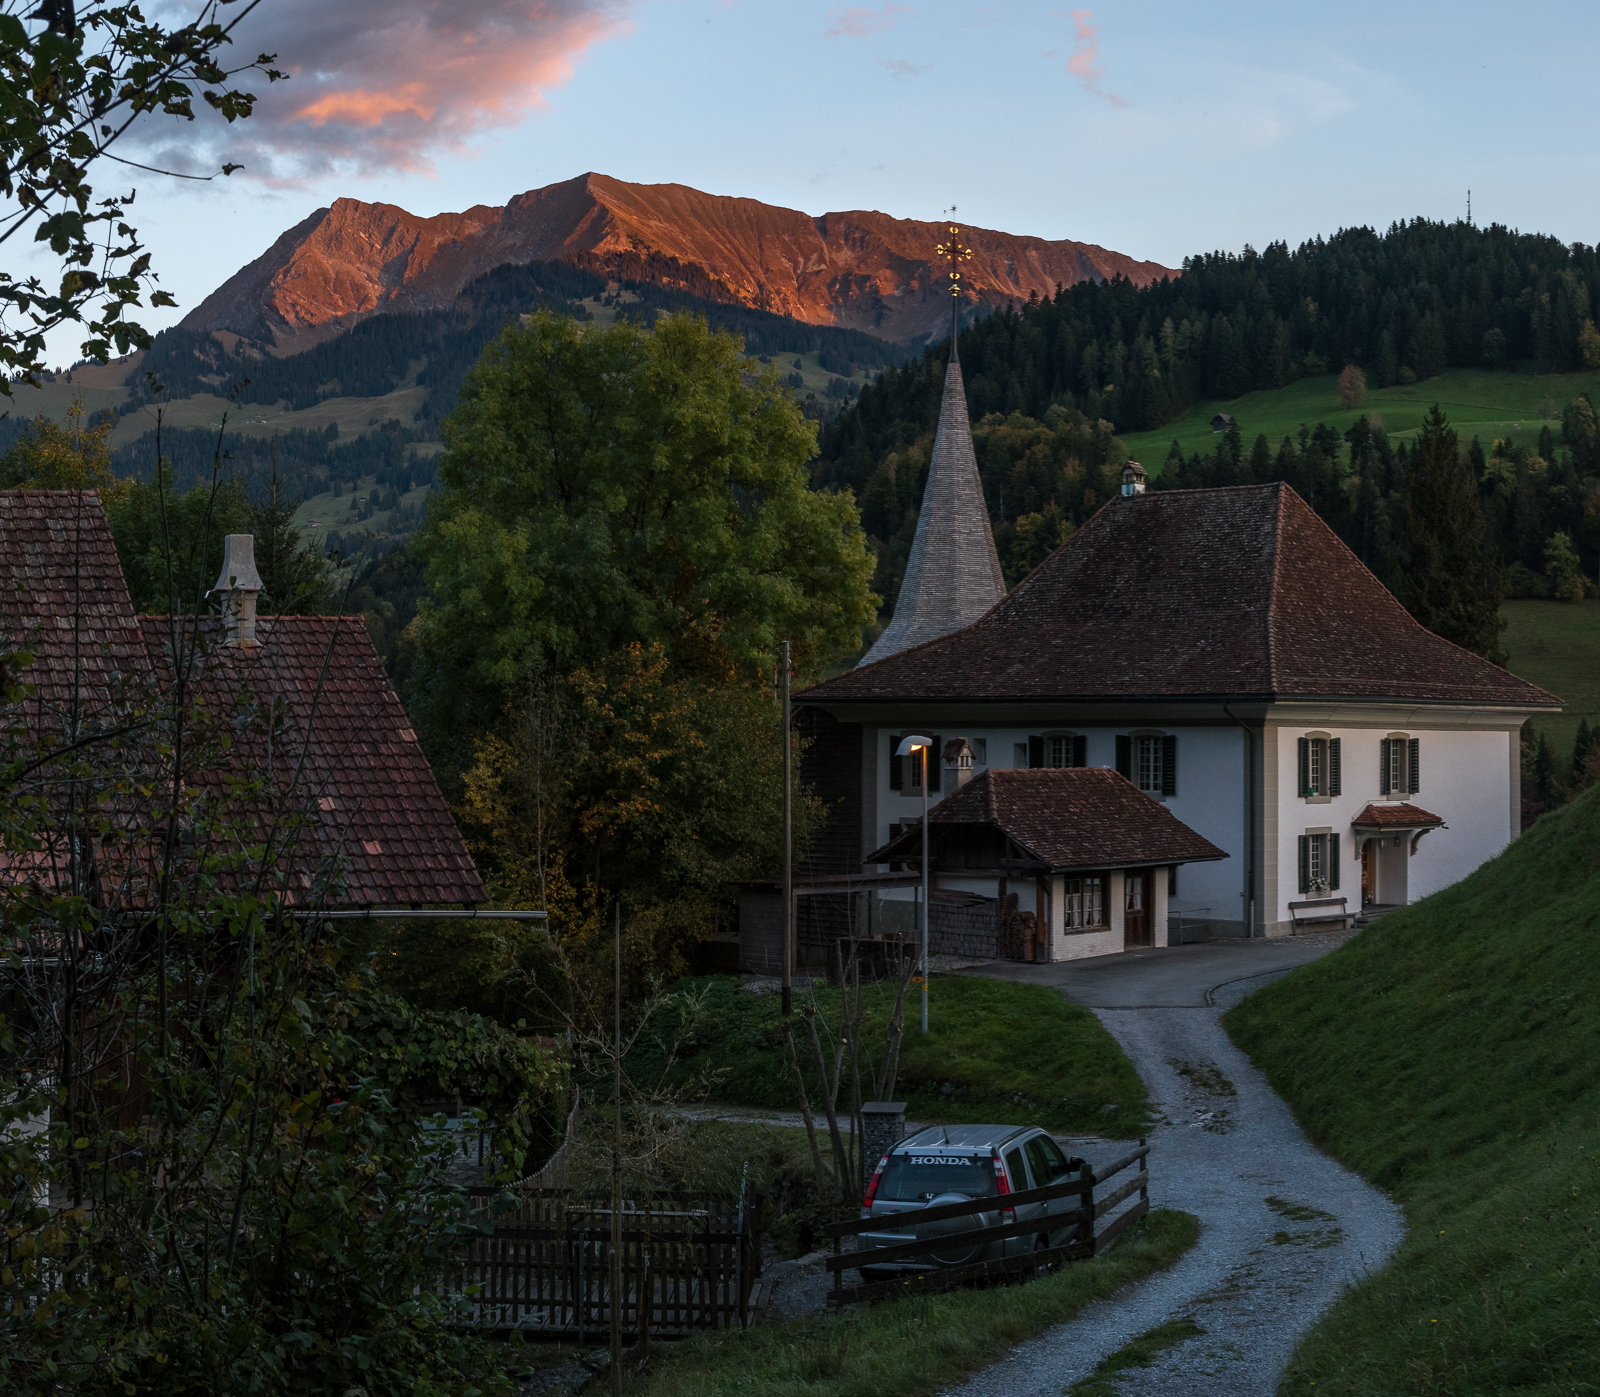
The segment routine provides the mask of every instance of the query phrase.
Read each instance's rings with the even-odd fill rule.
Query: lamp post
[[[928,759],[932,740],[926,736],[911,735],[903,739],[897,750],[897,757],[921,751],[922,818],[921,897],[920,925],[921,939],[921,1030],[925,1035],[928,1031],[929,1004],[928,999],[929,889],[930,883],[929,860],[928,797]]]

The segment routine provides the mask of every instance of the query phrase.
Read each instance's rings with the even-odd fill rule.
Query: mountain
[[[945,273],[932,258],[947,226],[861,211],[811,215],[746,199],[711,195],[678,184],[637,185],[592,173],[517,196],[505,205],[421,218],[392,205],[340,199],[285,232],[266,253],[230,278],[182,321],[184,328],[271,339],[282,349],[300,348],[377,313],[444,309],[471,282],[500,265],[566,260],[621,280],[647,281],[821,325],[858,329],[901,343],[939,336],[949,320]],[[975,254],[963,275],[984,310],[1054,293],[1057,286],[1122,277],[1141,288],[1176,272],[1090,244],[964,228]]]

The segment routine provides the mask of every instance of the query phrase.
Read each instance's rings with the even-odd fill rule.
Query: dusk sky
[[[392,202],[422,215],[489,203],[594,169],[636,183],[674,182],[818,213],[855,208],[929,219],[954,202],[962,222],[1047,238],[1075,238],[1175,266],[1194,252],[1298,240],[1345,226],[1463,215],[1470,186],[1475,218],[1592,244],[1600,235],[1593,86],[1600,59],[1595,8],[1572,3],[1346,3],[1341,5],[1106,3],[1087,9],[1016,0],[835,5],[755,0],[263,0],[238,48],[275,50],[294,78],[263,93],[257,117],[231,130],[153,122],[135,156],[199,170],[242,159],[245,171],[204,185],[138,175],[138,220],[180,310],[147,321],[168,324],[297,221],[340,196]],[[60,362],[78,357],[70,334],[52,345]],[[105,165],[100,180],[124,186],[132,171]]]

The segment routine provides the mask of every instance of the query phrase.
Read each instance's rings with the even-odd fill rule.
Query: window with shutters
[[[895,734],[890,737],[890,789],[900,791],[906,795],[920,798],[923,793],[922,786],[925,757],[929,792],[938,792],[941,787],[941,778],[943,739],[940,735],[932,735],[933,747],[927,751],[915,750],[902,757],[896,755],[901,743],[908,734]]]
[[[1301,799],[1313,802],[1325,802],[1341,794],[1341,740],[1324,733],[1310,733],[1298,740],[1298,793]]]
[[[1318,896],[1338,891],[1340,878],[1340,840],[1337,834],[1324,831],[1299,836],[1299,891],[1302,896]]]
[[[1135,734],[1117,736],[1117,770],[1142,791],[1156,797],[1176,795],[1176,736],[1170,735]]]
[[[1381,741],[1380,780],[1380,794],[1400,799],[1420,791],[1420,740],[1405,734],[1395,733]]]
[[[1071,768],[1086,766],[1086,739],[1082,735],[1067,733],[1031,735],[1027,745],[1027,765],[1031,768]]]

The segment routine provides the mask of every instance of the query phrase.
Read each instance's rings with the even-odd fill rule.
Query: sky
[[[1590,244],[1600,238],[1600,184],[1589,93],[1600,58],[1600,8],[1578,3],[1209,3],[1099,1],[1092,8],[1021,0],[899,0],[853,5],[766,0],[263,0],[240,27],[239,52],[272,51],[291,79],[259,90],[257,115],[235,127],[152,118],[127,156],[200,175],[237,160],[244,170],[204,183],[103,166],[104,183],[138,187],[137,223],[180,310],[146,316],[153,329],[172,322],[294,224],[339,197],[389,202],[423,215],[487,204],[592,170],[640,183],[678,183],[817,213],[860,208],[931,220],[954,204],[960,222],[1022,234],[1077,239],[1175,267],[1187,256],[1423,217],[1473,217]],[[71,334],[51,342],[57,362],[78,357]],[[191,6],[155,0],[156,12],[187,18]]]

